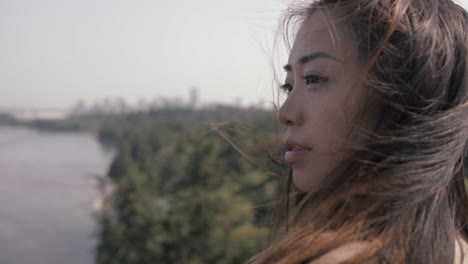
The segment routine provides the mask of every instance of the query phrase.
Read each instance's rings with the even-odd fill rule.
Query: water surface
[[[0,264],[93,264],[93,249],[96,242],[92,235],[96,230],[96,223],[91,214],[91,202],[100,196],[93,174],[105,172],[114,154],[103,149],[91,134],[81,133],[48,133],[22,128],[0,127],[0,238]]]

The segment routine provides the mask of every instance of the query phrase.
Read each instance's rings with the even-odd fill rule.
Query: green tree
[[[117,155],[110,168],[109,174],[118,187],[109,201],[110,212],[99,219],[101,226],[99,235],[100,239],[96,254],[97,264],[115,263],[119,264],[146,263],[241,263],[262,249],[266,245],[269,221],[272,206],[263,206],[274,202],[278,185],[278,180],[265,172],[263,168],[249,162],[221,136],[202,122],[206,120],[221,120],[230,115],[240,114],[237,109],[222,108],[198,113],[178,111],[153,112],[147,115],[131,115],[126,126],[133,127],[133,131],[123,132]],[[242,148],[253,150],[248,154],[256,158],[261,158],[259,140],[244,132],[245,127],[240,123],[222,124],[222,130]],[[257,122],[262,126],[254,127],[256,132],[262,139],[275,140],[274,131],[267,122]],[[266,115],[258,114],[255,118],[262,119]]]

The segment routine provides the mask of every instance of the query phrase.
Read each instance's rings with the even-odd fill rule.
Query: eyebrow
[[[299,62],[303,65],[315,59],[322,58],[328,58],[336,61],[341,63],[345,63],[343,61],[327,53],[323,52],[317,52],[301,57],[299,60]],[[286,72],[291,72],[292,70],[292,66],[289,64],[288,64],[283,67]]]

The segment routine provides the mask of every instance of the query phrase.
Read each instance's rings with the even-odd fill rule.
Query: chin
[[[306,173],[303,171],[299,169],[293,169],[292,176],[294,185],[301,191],[306,192],[311,192],[314,186],[313,175]]]

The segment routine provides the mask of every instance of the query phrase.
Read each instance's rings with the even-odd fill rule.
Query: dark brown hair
[[[292,170],[289,168],[285,199],[277,216],[271,246],[251,259],[248,263],[307,263],[344,244],[354,241],[372,241],[372,247],[350,259],[345,263],[420,263],[429,264],[454,263],[455,237],[460,233],[464,239],[468,239],[468,205],[463,174],[463,162],[467,152],[468,126],[468,87],[467,83],[468,35],[468,14],[463,8],[449,0],[320,0],[309,3],[294,3],[285,11],[283,32],[287,40],[292,28],[302,22],[317,10],[338,10],[342,16],[333,18],[348,20],[359,43],[359,53],[366,64],[359,85],[369,87],[379,95],[380,120],[374,131],[356,130],[369,136],[368,144],[361,146],[350,146],[345,150],[348,158],[327,179],[318,191],[313,193],[300,192],[291,183]]]

